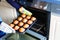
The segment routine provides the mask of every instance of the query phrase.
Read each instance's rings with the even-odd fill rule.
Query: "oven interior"
[[[48,11],[38,9],[30,7],[25,7],[25,8],[33,13],[33,16],[37,18],[37,20],[34,24],[29,30],[31,30],[39,34],[43,35],[43,36],[48,38],[49,36],[50,23],[50,12]]]

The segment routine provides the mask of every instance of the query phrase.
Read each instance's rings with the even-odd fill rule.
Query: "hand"
[[[30,16],[33,14],[31,12],[22,7],[20,8],[19,9],[20,12]]]

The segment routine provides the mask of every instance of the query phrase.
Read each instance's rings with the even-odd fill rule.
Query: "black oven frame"
[[[48,16],[47,16],[47,23],[46,24],[47,26],[46,27],[47,27],[47,30],[46,31],[47,31],[47,35],[45,36],[41,34],[38,34],[38,33],[32,30],[31,30],[30,29],[25,32],[31,36],[31,35],[34,36],[34,37],[42,40],[48,40],[49,39],[49,30],[50,30],[50,17],[51,17],[51,13],[49,11],[46,11],[46,10],[36,9],[36,8],[33,8],[28,6],[24,6],[28,10],[31,11],[33,13],[34,10],[41,12],[41,13],[47,13]],[[39,36],[36,36],[32,34],[30,32],[32,32],[38,35],[40,35],[40,37]],[[32,11],[31,10],[32,10]],[[38,16],[38,15],[37,15]],[[33,27],[33,26],[32,27]],[[41,38],[42,37],[42,38]]]

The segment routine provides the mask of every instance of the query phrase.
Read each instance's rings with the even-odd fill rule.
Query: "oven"
[[[33,24],[31,28],[27,30],[25,35],[28,36],[27,39],[28,37],[32,40],[35,39],[36,40],[48,40],[49,39],[49,35],[50,23],[50,19],[51,13],[48,11],[40,9],[39,8],[39,3],[38,2],[40,1],[34,0],[16,0],[17,2],[24,6],[24,8],[25,8],[31,12],[32,12],[33,16],[37,18],[36,23],[35,21],[34,26]],[[34,7],[37,6],[38,6],[38,7]],[[35,5],[36,4],[38,5]],[[33,38],[34,39],[32,39],[32,38]]]
[[[37,20],[33,26],[29,29],[26,31],[26,35],[27,35],[35,39],[40,40],[48,40],[49,39],[49,35],[50,23],[50,19],[51,13],[48,11],[40,9],[34,6],[36,3],[38,7],[39,6],[39,2],[38,4],[39,0],[18,0],[17,2],[21,4],[28,10],[33,13],[33,17],[34,15],[37,19]],[[22,4],[22,2],[23,2],[23,3]]]
[[[27,34],[41,40],[48,40],[49,36],[50,23],[50,12],[48,11],[38,9],[30,7],[25,7],[25,8],[33,13],[33,17],[34,15],[37,19],[37,20],[33,26],[29,29],[26,31],[26,35]]]

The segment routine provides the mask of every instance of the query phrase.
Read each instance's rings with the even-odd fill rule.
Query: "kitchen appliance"
[[[49,36],[49,32],[50,24],[50,12],[43,10],[33,8],[29,7],[27,7],[25,8],[33,13],[33,17],[34,15],[37,19],[37,22],[28,30],[25,32],[39,39],[43,40],[47,40]]]
[[[50,19],[51,13],[48,11],[41,9],[40,10],[40,6],[39,8],[40,4],[39,0],[18,0],[16,1],[25,7],[25,8],[33,13],[33,17],[34,15],[37,19],[37,22],[29,29],[26,31],[26,34],[30,36],[31,36],[31,37],[36,39],[37,37],[37,40],[48,40],[49,36],[50,23]],[[37,5],[37,7],[34,6]],[[42,4],[42,6],[43,6],[43,5]]]
[[[36,39],[37,40],[48,40],[49,36],[50,23],[50,12],[42,9],[43,8],[44,8],[46,4],[41,6],[41,9],[40,6],[41,3],[44,3],[42,4],[46,3],[44,2],[39,3],[41,2],[38,0],[14,0],[16,1],[20,4],[24,6],[24,8],[25,8],[33,13],[33,17],[34,15],[37,19],[37,22],[29,29],[27,30],[25,35],[28,35],[29,37],[31,40]],[[25,40],[23,37],[21,38]],[[34,38],[32,39],[30,37]],[[21,35],[20,34],[20,36],[21,36]],[[27,38],[28,38],[28,37],[27,36]]]

